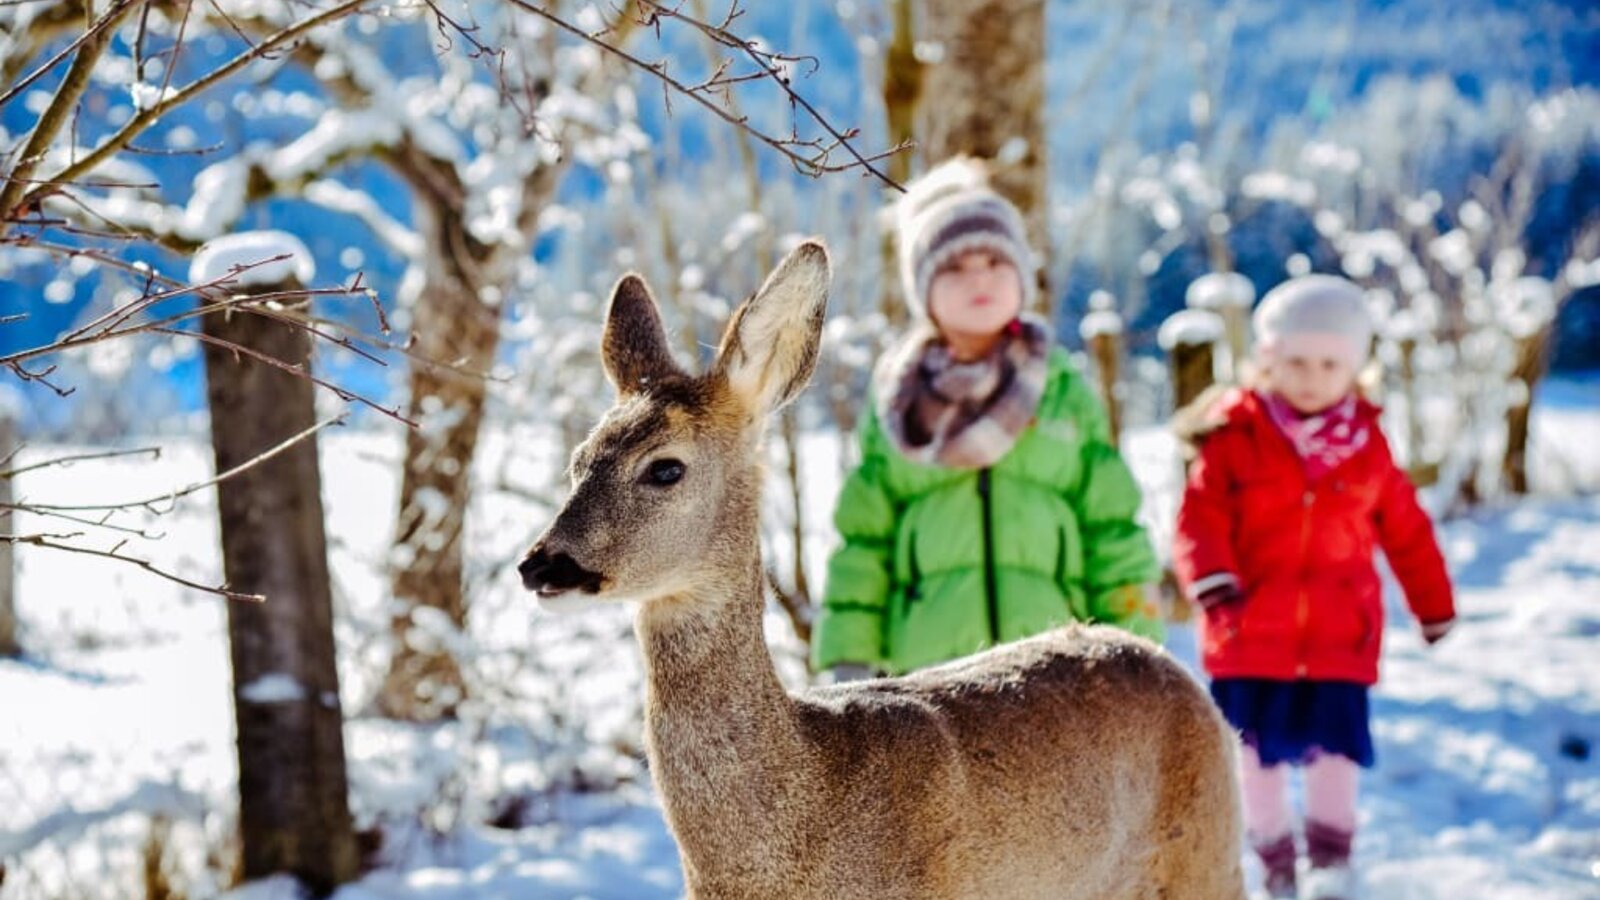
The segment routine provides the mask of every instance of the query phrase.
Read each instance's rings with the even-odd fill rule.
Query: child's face
[[[1320,412],[1336,404],[1354,389],[1356,378],[1355,352],[1348,337],[1336,334],[1311,333],[1291,335],[1273,349],[1265,361],[1270,386],[1300,412],[1308,414]]]
[[[944,333],[978,338],[996,334],[1020,314],[1022,292],[1020,271],[1005,257],[986,251],[976,251],[963,254],[935,273],[929,289],[928,307],[930,315]]]

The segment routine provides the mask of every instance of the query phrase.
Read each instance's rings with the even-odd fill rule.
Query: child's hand
[[[830,670],[832,677],[832,683],[837,684],[868,679],[874,677],[875,673],[872,668],[864,664],[852,663],[839,663]]]
[[[1421,627],[1422,636],[1427,645],[1432,646],[1444,638],[1453,626],[1454,618],[1432,623],[1423,623]]]

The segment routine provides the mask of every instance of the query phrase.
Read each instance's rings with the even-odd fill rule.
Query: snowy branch
[[[739,50],[758,66],[759,73],[729,77],[722,73],[728,68],[720,63],[712,77],[697,85],[689,85],[669,74],[667,60],[647,61],[574,25],[528,0],[507,0],[512,6],[525,10],[659,80],[664,88],[681,94],[728,123],[744,131],[788,158],[800,173],[812,176],[861,168],[898,191],[904,188],[873,164],[909,148],[909,143],[866,157],[851,144],[860,129],[839,130],[792,88],[788,67],[804,58],[783,56],[760,50],[756,42],[733,35],[721,26],[714,26],[648,0],[637,0],[644,9],[642,25],[658,28],[661,19],[681,21],[705,34],[722,46]],[[797,126],[788,138],[771,134],[753,125],[748,116],[731,113],[711,98],[737,84],[757,80],[771,80],[790,98],[791,105],[803,109],[832,139],[799,138]],[[833,153],[842,147],[854,160],[843,164],[829,161]],[[729,21],[738,14],[737,3],[729,13]]]
[[[70,163],[48,179],[55,184],[37,186],[19,195],[21,182],[9,181],[0,190],[0,235],[24,211],[38,204],[44,196],[58,189],[56,184],[70,182],[92,171],[97,166],[128,146],[133,140],[171,110],[232,75],[255,60],[267,57],[272,50],[288,45],[315,28],[356,12],[367,0],[347,0],[328,9],[286,27],[181,88],[164,90],[151,105],[140,110],[123,126],[86,155]],[[28,143],[29,150],[11,177],[28,177],[38,158],[59,130],[61,121],[48,130],[42,117]],[[83,64],[83,81],[87,83],[88,73],[103,46],[85,45],[74,60],[74,72]],[[131,9],[131,0],[111,10],[126,15]],[[101,38],[109,43],[109,29]],[[75,95],[69,108],[76,103]]]

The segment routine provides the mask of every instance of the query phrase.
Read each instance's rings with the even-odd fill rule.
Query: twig
[[[160,540],[165,534],[148,532],[140,528],[113,524],[109,521],[116,511],[109,511],[97,520],[85,518],[61,512],[42,510],[24,505],[9,504],[0,504],[0,518],[8,517],[17,512],[25,512],[31,515],[71,522],[75,524],[86,525],[147,540]]]
[[[141,110],[120,129],[87,154],[54,175],[54,180],[70,181],[92,170],[107,158],[119,151],[169,110],[187,101],[280,45],[288,43],[315,28],[354,12],[370,0],[345,0],[322,12],[286,27],[178,90],[169,97],[162,97],[148,109]],[[45,188],[36,188],[23,195],[18,205],[25,208],[38,200]],[[0,214],[6,213],[6,204],[0,204]]]
[[[158,446],[141,448],[69,455],[19,467],[0,472],[0,479],[10,479],[24,473],[55,466],[69,466],[77,462],[149,454],[155,459],[159,459],[162,451]]]
[[[0,534],[0,540],[13,544],[27,544],[49,549],[106,558],[130,564],[167,580],[189,588],[235,600],[254,602],[263,602],[267,599],[264,595],[243,593],[229,590],[227,585],[212,586],[195,582],[159,568],[147,560],[123,555],[118,552],[120,544],[109,551],[54,542],[58,540],[72,538],[80,535],[27,534],[23,535]]]
[[[806,101],[797,94],[783,75],[762,58],[761,51],[752,49],[747,42],[730,35],[726,38],[745,50],[785,92],[835,139],[835,146],[844,146],[855,158],[856,162],[840,165],[829,163],[820,142],[777,138],[753,126],[747,117],[733,115],[708,98],[704,90],[697,90],[669,75],[663,62],[650,63],[571,24],[560,17],[526,0],[507,0],[510,4],[541,18],[558,28],[607,52],[661,80],[664,91],[669,88],[690,99],[723,120],[748,132],[790,160],[798,171],[812,176],[862,167],[894,189],[904,192],[904,188],[877,168],[868,157],[863,156]],[[657,16],[675,18],[704,29],[720,30],[646,0],[639,0],[657,12]],[[797,146],[809,146],[823,151],[818,155],[808,157],[791,149]],[[904,148],[896,148],[889,153],[898,152]]]
[[[343,414],[321,421],[248,460],[212,478],[145,499],[112,504],[71,505],[17,503],[16,507],[29,511],[73,511],[78,512],[144,509],[156,515],[163,515],[172,510],[176,500],[221,483],[268,461],[329,426],[343,424],[349,414]],[[157,506],[162,503],[168,504],[165,511]]]
[[[193,338],[202,342],[226,349],[235,354],[242,354],[304,379],[331,392],[342,400],[361,404],[414,428],[418,427],[418,423],[404,416],[397,407],[386,408],[374,401],[312,374],[305,368],[284,362],[264,353],[231,341],[200,332],[193,332],[167,328],[147,328],[150,332]]]

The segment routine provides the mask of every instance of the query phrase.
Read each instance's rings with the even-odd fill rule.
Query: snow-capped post
[[[1185,296],[1186,306],[1191,309],[1212,311],[1220,317],[1226,339],[1227,354],[1222,364],[1225,380],[1236,384],[1241,379],[1243,362],[1247,357],[1250,345],[1249,318],[1256,296],[1254,284],[1243,275],[1235,272],[1204,274],[1190,283]]]
[[[358,874],[359,857],[348,807],[342,723],[332,624],[332,604],[316,438],[314,434],[216,486],[224,572],[231,589],[263,594],[265,603],[229,602],[227,611],[233,672],[239,781],[242,876],[249,880],[279,873],[293,874],[320,897]],[[229,288],[259,298],[264,315],[242,304],[203,316],[207,393],[216,470],[224,473],[315,427],[314,384],[304,376],[311,366],[312,334],[291,321],[310,306],[306,294],[295,295],[315,274],[308,249],[283,231],[235,234],[209,242],[194,257],[189,278],[196,284],[228,274],[236,265],[272,261],[241,272]],[[223,301],[214,292],[201,303]]]
[[[1120,444],[1121,409],[1120,368],[1122,349],[1123,321],[1116,309],[1113,296],[1106,291],[1096,291],[1089,297],[1089,311],[1080,324],[1080,334],[1095,365],[1101,397],[1107,412],[1113,444]]]
[[[21,652],[15,603],[14,547],[10,541],[0,541],[0,659],[20,656]],[[0,457],[8,460],[0,465],[9,470],[18,445],[15,420],[11,410],[0,403]],[[16,498],[11,473],[0,473],[0,508],[10,508]],[[16,517],[14,510],[10,518],[14,522]]]
[[[1170,360],[1174,409],[1183,409],[1216,381],[1216,365],[1215,346],[1222,340],[1225,330],[1223,318],[1207,309],[1186,309],[1167,317],[1158,331],[1158,343]]]

